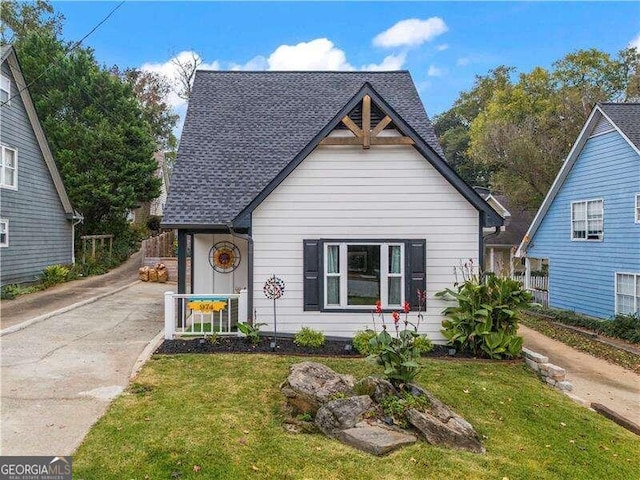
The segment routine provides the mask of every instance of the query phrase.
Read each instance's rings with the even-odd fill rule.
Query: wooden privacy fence
[[[93,235],[81,236],[82,243],[83,261],[87,260],[86,259],[87,253],[87,243],[90,242],[90,250],[91,258],[95,260],[96,254],[96,248],[99,241],[100,252],[105,252],[105,240],[108,240],[108,253],[109,257],[111,257],[113,245],[113,234],[106,234],[104,235]]]
[[[143,258],[152,257],[175,257],[174,244],[175,235],[174,231],[169,231],[142,241],[142,250]]]

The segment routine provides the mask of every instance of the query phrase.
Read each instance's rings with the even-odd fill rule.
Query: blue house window
[[[9,245],[9,224],[8,220],[2,219],[0,219],[0,247],[8,247]]]
[[[8,77],[1,75],[0,78],[0,102],[4,103],[9,101],[11,97],[11,83]]]
[[[640,223],[640,193],[635,194],[635,221],[636,223]]]
[[[615,283],[616,289],[615,308],[616,314],[630,315],[635,313],[640,312],[640,274],[634,273],[616,273],[616,281]]]
[[[572,240],[588,240],[601,241],[603,238],[603,199],[597,199],[595,200],[589,200],[572,202],[571,209]]]

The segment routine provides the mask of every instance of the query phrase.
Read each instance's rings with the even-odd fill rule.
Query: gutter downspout
[[[76,262],[75,253],[75,226],[83,222],[85,217],[74,210],[71,220],[72,220],[71,243],[71,255],[72,263],[74,266]]]
[[[501,227],[500,226],[496,226],[494,232],[489,233],[485,235],[481,234],[482,242],[482,250],[481,254],[482,256],[480,262],[481,260],[481,264],[480,266],[483,271],[484,269],[484,253],[485,243],[486,239],[493,236],[497,236],[500,232]],[[483,227],[481,227],[481,232],[482,232]]]
[[[233,225],[230,221],[227,226],[232,236],[247,241],[248,247],[248,251],[247,282],[247,309],[249,317],[252,319],[252,325],[255,321],[253,311],[253,268],[254,246],[254,242],[252,236],[249,234],[243,234],[235,232],[233,228]]]

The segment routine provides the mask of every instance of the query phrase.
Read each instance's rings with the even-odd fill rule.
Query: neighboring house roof
[[[63,207],[65,212],[69,218],[75,218],[79,215],[74,211],[67,194],[63,183],[36,112],[35,108],[25,81],[16,53],[12,46],[3,46],[1,50],[1,63],[7,62],[19,91],[19,94],[34,132],[37,141]],[[12,97],[17,93],[11,92]]]
[[[543,202],[525,235],[517,251],[515,256],[524,256],[527,246],[533,238],[546,214],[580,154],[586,142],[596,127],[607,121],[611,128],[600,133],[613,130],[617,131],[640,156],[640,103],[602,103],[595,106],[561,168]]]
[[[498,203],[503,206],[509,215],[505,217],[504,228],[496,235],[493,234],[485,235],[485,245],[490,246],[494,245],[497,246],[519,246],[536,213],[534,210],[525,210],[511,206],[507,196],[496,194],[491,195]]]
[[[245,221],[250,212],[337,126],[342,117],[354,109],[365,94],[370,96],[375,104],[415,141],[415,147],[477,208],[485,214],[486,222],[500,224],[503,220],[482,198],[458,177],[443,159],[443,152],[408,72],[233,72],[197,71],[193,86],[179,148],[177,161],[171,178],[171,187],[162,224],[167,227],[205,227]]]

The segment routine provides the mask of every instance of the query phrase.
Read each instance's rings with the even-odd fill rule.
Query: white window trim
[[[10,78],[3,74],[0,74],[0,76],[2,80],[0,83],[0,89],[6,91],[8,95],[8,97],[7,101],[5,105],[11,105],[11,82]],[[8,90],[6,90],[2,87],[2,83],[3,83],[6,82],[8,86]]]
[[[8,247],[9,245],[9,220],[7,219],[0,219],[0,224],[4,224],[5,226],[5,242],[0,242],[0,248]]]
[[[635,207],[634,211],[635,215],[634,214],[636,224],[640,224],[640,193],[636,193],[635,196]]]
[[[570,228],[571,240],[575,242],[602,242],[604,239],[604,221],[605,223],[604,214],[604,198],[593,198],[592,199],[572,201],[570,205]],[[602,202],[602,233],[601,238],[595,239],[591,239],[587,238],[589,229],[588,220],[588,203],[592,202]],[[573,224],[574,221],[573,216],[574,204],[580,204],[585,203],[585,238],[578,238],[574,237],[574,233]]]
[[[617,289],[618,281],[618,275],[626,275],[634,277],[634,311],[638,312],[640,305],[640,297],[637,295],[638,283],[640,283],[640,273],[632,272],[614,272],[614,314],[617,315],[619,314],[618,309],[618,293]]]
[[[1,154],[0,163],[0,188],[3,188],[13,190],[18,190],[18,149],[10,147],[0,144],[0,156]],[[14,154],[14,185],[5,184],[5,171],[4,154],[6,150],[11,150]]]
[[[348,305],[348,245],[375,245],[380,246],[380,298],[383,309],[401,309],[405,301],[406,274],[405,261],[405,245],[402,241],[394,242],[359,241],[355,240],[347,242],[334,242],[328,241],[324,243],[323,250],[323,271],[321,272],[323,280],[323,297],[322,301],[323,309],[328,310],[361,310],[368,307],[364,305]],[[340,305],[327,304],[327,276],[340,276]],[[388,305],[388,277],[401,277],[401,299],[400,304]],[[388,249],[391,246],[399,246],[401,250],[401,274],[393,274],[389,273]],[[339,274],[328,274],[328,248],[331,246],[339,246]]]

